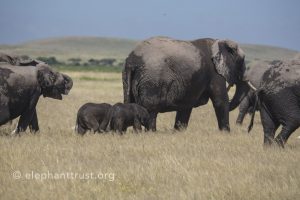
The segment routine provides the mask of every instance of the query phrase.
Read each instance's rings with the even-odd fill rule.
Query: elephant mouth
[[[62,100],[63,98],[61,94],[59,93],[55,94],[43,94],[43,97],[49,97],[55,99]]]
[[[50,89],[42,91],[43,97],[47,97],[55,99],[61,100],[63,99],[62,94],[58,89],[53,88],[51,89]]]
[[[62,94],[67,95],[68,95],[71,89],[65,89],[62,93]]]

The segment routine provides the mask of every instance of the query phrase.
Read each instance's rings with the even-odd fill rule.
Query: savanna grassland
[[[73,78],[74,85],[69,95],[61,101],[41,97],[37,107],[41,132],[36,134],[24,133],[19,137],[9,135],[16,124],[0,126],[0,199],[174,199],[228,199],[232,200],[239,199],[300,199],[300,142],[297,138],[300,134],[300,130],[296,131],[289,140],[285,149],[273,148],[263,148],[262,144],[263,138],[259,115],[256,115],[255,123],[251,134],[247,134],[247,126],[250,121],[248,116],[243,126],[236,126],[237,109],[230,113],[231,134],[220,132],[217,128],[217,123],[211,103],[193,110],[188,129],[182,132],[174,132],[172,128],[174,121],[175,113],[158,114],[158,132],[134,134],[131,129],[123,136],[116,134],[95,134],[91,133],[81,136],[75,134],[73,129],[78,108],[86,102],[107,102],[112,104],[123,100],[121,78],[121,73],[85,72],[65,72]],[[55,173],[86,173],[103,174],[99,179],[83,178],[55,178]],[[21,175],[18,180],[12,176],[17,173]],[[34,177],[25,177],[34,173]]]

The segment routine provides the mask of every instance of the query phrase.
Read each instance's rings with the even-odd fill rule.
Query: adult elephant
[[[260,85],[256,91],[261,107],[260,108],[260,112],[264,133],[264,144],[276,144],[283,147],[292,133],[300,126],[300,60],[282,61],[277,60],[268,64],[268,69],[263,73]],[[282,125],[282,129],[279,134],[275,137],[276,131],[280,125]],[[253,113],[250,128],[253,126],[254,113]],[[266,63],[259,63],[258,66],[266,65]],[[246,75],[244,80],[249,80]]]
[[[187,41],[177,40],[166,37],[153,37],[138,44],[134,50],[129,55],[126,60],[122,76],[123,80],[124,103],[136,103],[146,108],[150,114],[150,129],[156,132],[156,119],[159,112],[177,111],[174,128],[179,129],[187,127],[192,108],[206,104],[210,98],[214,107],[218,122],[219,129],[222,130],[230,131],[229,122],[229,110],[236,108],[248,90],[247,84],[241,80],[245,69],[244,53],[237,43],[231,40],[205,39],[200,39],[192,41]],[[231,85],[236,84],[237,88],[230,105],[226,87],[226,81]]]
[[[6,63],[1,63],[0,68],[0,126],[11,120],[20,117],[17,127],[15,131],[17,133],[25,131],[29,125],[32,131],[39,131],[36,109],[37,102],[40,96],[48,97],[62,100],[62,94],[68,94],[68,93],[72,87],[72,79],[66,75],[57,72],[45,63],[40,63],[35,66],[30,66],[24,67],[16,66]]]

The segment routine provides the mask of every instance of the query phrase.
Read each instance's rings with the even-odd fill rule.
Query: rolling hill
[[[71,58],[80,58],[84,61],[92,58],[96,59],[107,58],[115,58],[119,60],[123,60],[139,41],[134,40],[114,38],[94,37],[60,37],[58,38],[53,38],[31,41],[17,45],[0,45],[0,52],[19,55],[28,55],[31,57],[45,56],[47,57],[54,56],[61,61],[65,61]],[[283,48],[263,45],[249,44],[241,44],[242,49],[246,52],[246,60],[250,61],[257,60],[289,59],[295,57],[299,52]]]

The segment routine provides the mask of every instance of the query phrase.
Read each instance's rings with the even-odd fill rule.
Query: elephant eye
[[[235,51],[233,50],[235,49],[229,48],[227,49],[230,54],[233,55],[234,55]]]

